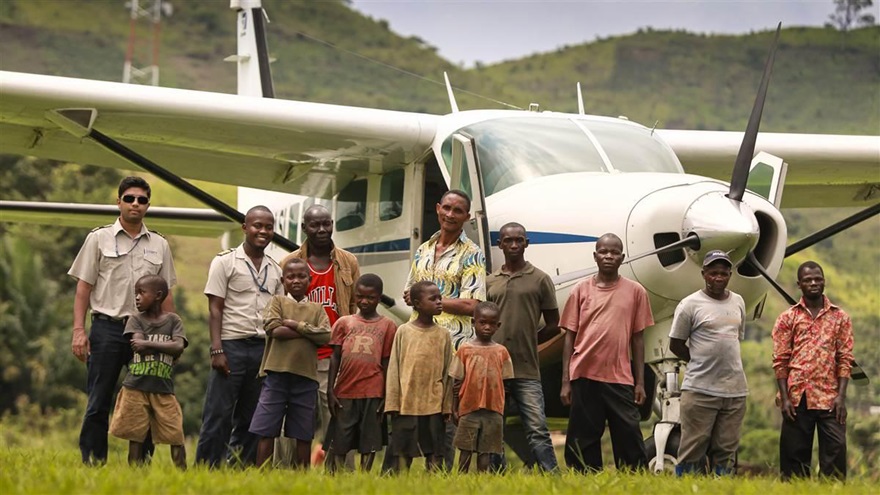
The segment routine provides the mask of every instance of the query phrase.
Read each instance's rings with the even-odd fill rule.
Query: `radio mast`
[[[161,0],[127,0],[125,6],[130,10],[130,28],[129,39],[123,73],[123,83],[144,84],[159,86],[159,57],[161,22],[163,16],[169,17],[173,12],[173,7],[169,2]],[[148,42],[143,38],[148,38],[143,33],[138,37],[139,25],[143,24],[140,20],[145,20],[151,24],[151,35]],[[145,64],[149,58],[149,65]]]

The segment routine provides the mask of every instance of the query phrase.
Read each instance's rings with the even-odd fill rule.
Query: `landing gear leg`
[[[660,385],[660,395],[659,399],[661,411],[661,419],[654,427],[653,437],[648,439],[654,445],[646,445],[649,459],[648,469],[655,473],[659,473],[665,470],[672,471],[677,463],[678,447],[680,436],[680,391],[678,379],[679,365],[677,361],[666,360],[657,364],[659,374],[665,378]]]

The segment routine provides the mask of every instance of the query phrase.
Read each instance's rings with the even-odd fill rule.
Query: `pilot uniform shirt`
[[[646,291],[640,284],[621,276],[612,287],[599,287],[594,276],[577,284],[571,292],[561,315],[560,326],[576,334],[573,353],[570,360],[570,380],[584,378],[605,383],[634,385],[630,356],[632,335],[654,324],[653,318]]]
[[[263,313],[273,296],[284,294],[281,268],[272,258],[264,254],[262,265],[258,271],[240,244],[237,248],[221,252],[212,260],[204,293],[225,299],[222,317],[221,340],[235,340],[256,337],[265,339],[265,332],[263,328]]]
[[[419,281],[432,281],[437,285],[443,298],[473,299],[483,302],[486,298],[486,276],[484,252],[462,232],[458,240],[435,260],[435,249],[440,232],[438,231],[426,242],[419,246],[414,257],[405,287],[405,291]],[[455,315],[445,312],[433,317],[436,323],[449,331],[454,349],[458,349],[462,343],[473,338],[474,334],[471,315]],[[413,310],[410,321],[414,321],[418,316],[418,312]]]
[[[93,229],[87,237],[67,274],[93,286],[89,302],[92,313],[99,313],[115,318],[123,318],[138,314],[135,302],[134,287],[137,280],[146,275],[157,275],[165,279],[170,289],[176,282],[176,275],[170,248],[165,238],[157,232],[148,230],[142,222],[140,232],[133,238],[127,235],[118,218],[113,224]]]
[[[510,354],[513,362],[515,379],[540,379],[540,372],[538,354],[538,330],[543,311],[554,310],[558,308],[554,286],[549,276],[526,261],[526,266],[514,275],[498,269],[486,278],[487,292],[487,299],[497,304],[500,309],[500,327],[492,339],[505,346]]]
[[[720,300],[709,297],[702,289],[683,299],[676,308],[670,331],[669,337],[688,341],[690,360],[687,364],[681,389],[715,397],[730,398],[748,396],[748,388],[741,357],[740,342],[744,338],[745,320],[745,305],[741,296],[731,291],[726,299]]]

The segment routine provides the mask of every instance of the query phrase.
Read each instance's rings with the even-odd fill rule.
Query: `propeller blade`
[[[786,248],[785,253],[785,258],[810,247],[815,244],[851,227],[880,213],[880,202],[829,226],[806,237],[794,243]]]
[[[755,152],[755,147],[765,100],[776,52],[781,26],[781,21],[777,27],[775,37],[764,70],[761,82],[744,136],[735,163],[730,183],[729,198],[741,202],[746,188],[749,172],[750,164]]]
[[[769,275],[759,261],[755,256],[753,251],[749,251],[745,261],[748,263],[759,272],[790,305],[794,305],[798,302],[794,298],[787,293],[784,288],[776,282],[774,278]]]

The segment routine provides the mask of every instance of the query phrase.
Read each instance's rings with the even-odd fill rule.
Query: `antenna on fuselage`
[[[457,113],[459,110],[455,99],[450,81],[447,74],[444,70],[444,78],[449,100],[451,107],[451,113]]]
[[[580,83],[579,81],[576,85],[577,89],[578,111],[580,115],[585,115],[583,96]]]

